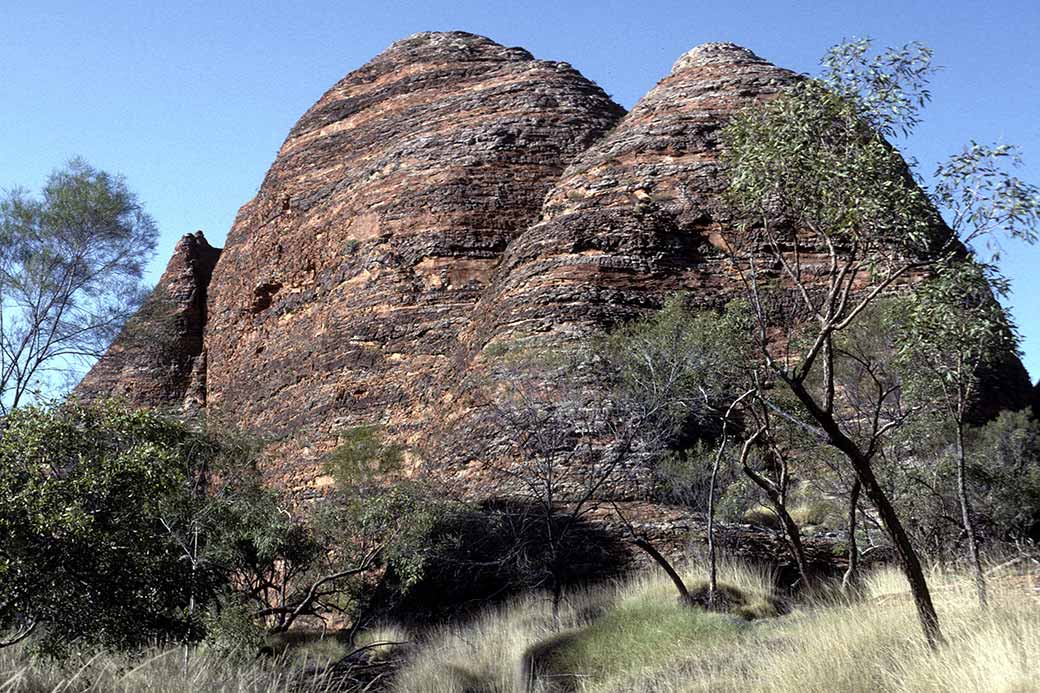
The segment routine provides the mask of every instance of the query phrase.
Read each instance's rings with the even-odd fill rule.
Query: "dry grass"
[[[1031,580],[1010,577],[993,579],[990,609],[979,609],[970,580],[956,573],[932,572],[931,582],[948,644],[936,653],[926,647],[901,575],[892,569],[873,573],[866,581],[866,598],[856,603],[817,602],[777,617],[771,593],[772,575],[737,565],[725,565],[719,579],[741,595],[750,620],[679,605],[670,581],[658,573],[639,574],[625,583],[567,594],[555,625],[547,596],[532,593],[467,624],[441,628],[423,635],[413,644],[410,661],[395,679],[395,690],[408,693],[512,693],[566,690],[588,693],[796,692],[800,693],[985,691],[992,692],[1040,691],[1040,601],[1027,591]],[[238,662],[200,651],[184,666],[181,650],[159,651],[135,660],[106,656],[64,667],[30,659],[22,647],[0,650],[0,692],[143,691],[333,691],[337,682],[327,666],[336,655],[332,644],[321,641],[268,660]],[[415,639],[390,625],[364,633],[359,644]],[[687,571],[688,584],[695,590],[702,570]],[[532,689],[527,686],[532,671],[538,674]]]
[[[185,662],[183,648],[156,649],[132,658],[107,654],[61,663],[33,656],[28,647],[20,646],[0,650],[0,693],[70,693],[74,692],[123,693],[149,692],[160,693],[182,693],[186,691],[272,693],[290,690],[302,693],[322,693],[343,690],[344,678],[333,665],[358,647],[407,641],[409,634],[394,626],[377,626],[359,634],[355,647],[330,636],[322,637],[318,633],[296,632],[273,638],[268,642],[276,656],[260,658],[250,656],[230,657],[226,651],[198,647]],[[371,648],[372,662],[391,654],[389,645]]]
[[[932,584],[948,644],[935,654],[926,647],[901,575],[888,569],[868,579],[869,597],[861,603],[808,608],[742,633],[743,637],[695,652],[677,653],[674,661],[656,671],[639,671],[608,681],[586,683],[580,690],[586,693],[629,692],[692,693],[696,691],[740,692],[861,693],[962,691],[982,693],[1040,691],[1040,611],[1034,598],[1024,593],[1021,583],[994,581],[991,608],[979,609],[970,580],[960,575],[933,573]]]
[[[182,648],[148,652],[137,658],[130,659],[113,655],[98,655],[84,661],[62,663],[32,658],[22,647],[0,650],[0,693],[102,693],[182,693],[186,691],[248,691],[252,693],[274,693],[289,690],[306,691],[316,693],[335,690],[335,678],[327,666],[328,660],[295,659],[285,656],[259,660],[236,661],[216,652],[199,652],[190,657],[185,667]]]
[[[803,530],[810,527],[833,526],[840,526],[844,521],[839,511],[832,502],[821,499],[807,499],[798,502],[788,507],[788,512],[797,526]],[[744,512],[741,520],[747,523],[779,530],[783,528],[782,522],[774,509],[770,506],[762,504],[756,504]]]
[[[533,691],[569,689],[589,693],[797,692],[808,693],[935,691],[1040,691],[1040,610],[1035,599],[1013,581],[994,581],[991,609],[980,610],[969,579],[936,571],[930,577],[949,644],[936,654],[926,647],[901,574],[889,569],[869,576],[863,602],[807,605],[786,616],[744,622],[728,616],[679,607],[670,583],[658,574],[641,575],[610,590],[583,593],[565,606],[561,631],[553,631],[547,603],[532,596],[489,614],[470,626],[444,630],[421,646],[413,663],[397,681],[397,691],[520,693],[525,690],[524,659],[535,653],[540,674]],[[775,615],[770,597],[771,576],[739,566],[726,566],[720,579],[738,587],[760,605],[759,617]]]
[[[779,530],[782,526],[780,519],[776,512],[772,507],[762,504],[756,504],[743,513],[741,520],[746,523]]]
[[[746,627],[745,619],[774,614],[771,574],[736,564],[724,564],[720,570],[719,581],[745,596],[741,617],[680,606],[673,584],[661,572],[642,573],[623,583],[569,594],[561,607],[558,628],[554,624],[546,595],[529,595],[502,608],[487,613],[469,625],[441,629],[428,636],[417,652],[411,664],[398,676],[396,690],[412,693],[450,693],[468,691],[515,693],[527,691],[528,676],[533,669],[543,675],[536,689],[548,690],[556,683],[606,680],[644,666],[662,666],[679,651],[729,639]],[[687,571],[686,582],[695,591],[704,579],[704,570],[698,566]]]
[[[526,685],[522,664],[525,654],[530,647],[560,632],[584,626],[605,611],[606,604],[600,591],[571,593],[564,601],[559,612],[559,631],[554,625],[548,596],[539,593],[524,596],[501,608],[489,611],[468,625],[444,627],[428,634],[410,663],[396,678],[396,690],[418,693],[449,693],[476,690],[485,690],[505,693],[526,691]]]

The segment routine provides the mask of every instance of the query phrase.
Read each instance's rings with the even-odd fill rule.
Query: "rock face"
[[[201,232],[186,235],[177,243],[173,255],[155,289],[107,352],[89,372],[77,388],[77,394],[86,399],[102,395],[117,395],[142,406],[183,408],[191,412],[205,405],[206,364],[204,346],[204,331],[207,320],[207,289],[221,251],[209,245]]]
[[[464,33],[423,33],[399,42],[334,86],[299,121],[288,136],[255,199],[242,208],[233,227],[211,291],[207,332],[207,396],[210,404],[273,436],[295,435],[303,448],[311,431],[320,439],[353,424],[407,420],[442,368],[508,244],[536,219],[545,195],[566,166],[617,122],[624,112],[603,91],[565,63],[538,61],[522,49],[506,48],[484,38]],[[278,474],[291,485],[295,474],[310,475],[305,461],[294,460]]]
[[[502,351],[504,347],[560,343],[660,306],[662,297],[677,290],[690,290],[707,305],[721,305],[737,286],[718,263],[718,233],[729,220],[718,198],[721,188],[717,156],[719,129],[734,112],[790,83],[796,75],[772,65],[734,44],[714,43],[700,46],[683,55],[664,79],[640,101],[619,125],[572,164],[546,198],[541,219],[511,245],[463,340],[472,352]]]
[[[476,406],[468,397],[470,383],[504,377],[497,356],[514,348],[563,345],[658,306],[671,291],[687,290],[704,306],[719,306],[740,290],[737,279],[728,275],[718,246],[731,221],[719,199],[718,140],[721,127],[733,113],[798,78],[736,45],[715,43],[693,48],[629,114],[566,63],[547,62],[472,34],[422,33],[396,43],[331,88],[292,129],[255,198],[240,210],[210,283],[216,253],[198,236],[185,237],[160,285],[173,299],[174,310],[156,313],[172,330],[163,343],[173,355],[157,358],[118,342],[80,387],[85,392],[120,392],[145,405],[192,402],[274,440],[270,476],[284,487],[301,491],[320,482],[317,460],[347,426],[388,422],[409,443],[421,442],[446,428],[472,432]],[[464,435],[444,456],[458,467],[474,456]],[[147,309],[137,323],[155,322]]]
[[[722,183],[718,168],[719,132],[729,117],[755,100],[772,94],[798,77],[733,44],[712,43],[693,48],[676,62],[669,75],[636,104],[619,124],[569,166],[545,199],[540,219],[511,243],[461,338],[443,400],[436,410],[447,419],[438,426],[436,438],[448,440],[453,448],[472,451],[474,464],[484,451],[463,441],[486,441],[486,448],[494,449],[499,428],[484,403],[489,384],[516,380],[516,355],[578,343],[594,332],[660,307],[664,298],[675,291],[686,291],[705,307],[720,307],[739,290],[739,281],[727,275],[718,249],[719,233],[728,223],[725,206],[719,201]],[[615,495],[638,498],[652,479],[635,468]]]

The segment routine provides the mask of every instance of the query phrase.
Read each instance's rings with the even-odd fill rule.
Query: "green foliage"
[[[1016,350],[1017,340],[1013,327],[993,293],[994,284],[982,266],[968,261],[940,264],[934,276],[918,285],[905,305],[906,311],[900,346],[908,390],[924,402],[931,398],[940,400],[947,414],[963,420],[967,413],[966,408],[978,393],[978,379],[983,369]]]
[[[749,333],[751,328],[746,307],[736,301],[721,312],[689,310],[684,295],[676,294],[667,299],[661,310],[645,318],[630,321],[612,332],[594,346],[605,376],[621,406],[632,413],[649,434],[671,443],[692,424],[702,424],[721,413],[717,410],[749,379],[748,365],[751,361]]]
[[[320,502],[312,515],[310,525],[319,544],[331,549],[326,572],[348,567],[368,551],[378,554],[377,566],[383,570],[378,589],[382,600],[396,601],[422,580],[430,561],[435,559],[445,550],[443,537],[435,536],[451,515],[452,505],[438,499],[424,485],[408,482],[399,482],[385,487],[377,487],[358,494],[342,493]],[[375,593],[358,582],[350,596],[360,607]]]
[[[400,445],[385,442],[384,434],[380,426],[372,425],[363,425],[349,429],[340,436],[340,443],[325,459],[325,467],[327,471],[341,489],[369,483],[373,478],[399,469],[403,459],[403,449]]]
[[[727,200],[747,225],[787,225],[830,237],[835,244],[855,244],[857,251],[881,262],[925,255],[933,248],[938,220],[924,192],[916,185],[900,155],[883,137],[888,129],[911,129],[916,122],[916,109],[909,106],[923,101],[918,89],[927,76],[927,53],[890,51],[864,64],[865,43],[840,46],[830,53],[828,70],[823,80],[803,79],[776,98],[738,114],[725,128],[723,158],[728,175]],[[906,79],[900,79],[900,71],[906,71]]]
[[[822,62],[824,68],[821,82],[851,103],[859,105],[861,118],[884,136],[909,133],[919,122],[919,112],[931,98],[927,85],[936,69],[932,64],[932,50],[917,41],[898,48],[891,48],[879,54],[870,55],[873,47],[871,39],[859,39],[844,42],[829,49]]]
[[[163,637],[191,637],[191,624],[185,612],[191,581],[188,568],[161,525],[161,499],[176,492],[183,480],[177,463],[179,450],[191,436],[181,425],[148,413],[128,411],[112,404],[93,407],[71,405],[60,409],[21,408],[7,416],[0,446],[0,624],[35,623],[41,628],[41,646],[59,653],[74,642],[129,649]]]
[[[266,629],[256,620],[254,608],[242,600],[235,600],[225,604],[222,608],[208,611],[204,617],[205,639],[207,645],[213,650],[220,653],[222,657],[232,660],[248,661],[256,658],[256,654],[266,644]]]
[[[352,428],[342,435],[340,444],[326,458],[325,467],[336,483],[336,492],[319,503],[312,516],[311,524],[321,544],[332,548],[331,555],[355,560],[358,554],[376,551],[383,576],[378,588],[381,599],[392,602],[402,598],[424,578],[429,563],[445,553],[451,537],[443,535],[444,527],[458,508],[440,499],[424,484],[406,480],[390,481],[384,476],[401,470],[404,452],[403,446],[387,441],[384,430],[380,426],[366,425]],[[373,595],[373,589],[352,595],[360,604]]]
[[[72,159],[65,168],[52,172],[38,198],[18,189],[3,194],[0,204],[0,414],[26,400],[63,384],[56,376],[69,374],[102,352],[143,296],[141,284],[144,269],[154,250],[158,229],[121,177],[98,171],[79,159]]]
[[[453,550],[449,506],[415,483],[377,484],[371,475],[399,465],[401,449],[383,443],[379,430],[354,429],[334,456],[338,479],[356,481],[311,505],[294,508],[264,484],[255,464],[257,449],[247,441],[214,429],[197,429],[151,412],[130,410],[114,401],[91,405],[72,403],[53,409],[21,407],[7,417],[0,444],[0,630],[36,627],[38,646],[57,656],[95,646],[131,651],[155,641],[207,642],[214,647],[253,654],[262,634],[286,630],[302,617],[323,618],[334,612],[357,618],[374,593],[402,596],[421,581],[430,562]]]
[[[994,232],[999,231],[1008,236],[1032,243],[1037,242],[1040,223],[1040,188],[1025,182],[1010,173],[1010,169],[1022,164],[1017,148],[1010,145],[982,145],[973,141],[960,152],[953,155],[937,167],[934,177],[937,181],[933,191],[933,202],[944,211],[949,224],[961,237],[966,245],[978,239],[985,239],[993,252],[993,262],[999,258],[999,253],[991,238]]]
[[[0,453],[0,627],[38,625],[36,644],[54,656],[91,646],[130,651],[156,641],[224,640],[229,647],[245,642],[243,634],[267,627],[258,613],[267,605],[277,576],[293,576],[316,563],[326,550],[311,530],[283,510],[275,492],[265,488],[254,464],[256,448],[235,437],[197,429],[151,412],[131,410],[114,401],[90,405],[71,403],[51,409],[20,407],[6,418]],[[233,625],[251,619],[251,627]]]
[[[970,478],[975,489],[976,511],[984,517],[992,532],[1010,539],[1040,540],[1040,424],[1027,412],[1002,412],[997,418],[975,431],[969,447]]]
[[[679,450],[671,450],[664,454],[654,467],[661,486],[661,492],[665,500],[679,503],[694,510],[703,511],[707,509],[713,459],[716,453],[715,446],[703,439],[698,439],[691,447]],[[732,459],[728,459],[722,471],[722,477],[718,481],[718,487],[724,489],[735,481],[735,477]]]
[[[966,486],[972,499],[973,515],[981,535],[993,542],[1040,541],[1040,426],[1028,412],[1004,411],[987,424],[967,430]],[[885,459],[879,466],[879,475],[883,475],[918,545],[940,561],[963,539],[957,487],[957,460],[953,422],[935,417],[919,417],[899,435],[898,446],[906,451],[904,459]]]

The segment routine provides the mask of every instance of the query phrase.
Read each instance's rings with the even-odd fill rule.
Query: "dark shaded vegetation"
[[[548,588],[557,578],[563,587],[573,587],[619,576],[631,560],[623,541],[600,525],[582,521],[569,530],[553,556],[545,541],[545,528],[537,508],[520,500],[488,500],[476,506],[460,506],[431,529],[429,540],[439,548],[425,563],[422,577],[406,590],[391,566],[372,599],[373,617],[412,626],[429,624],[468,617],[492,604],[500,603],[527,591]],[[558,528],[569,519],[561,512],[551,519]]]

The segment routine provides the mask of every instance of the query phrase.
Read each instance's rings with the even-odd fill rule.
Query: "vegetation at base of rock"
[[[898,571],[887,569],[867,575],[861,601],[803,602],[780,618],[771,604],[771,575],[723,561],[719,580],[758,602],[755,621],[691,610],[677,603],[669,580],[659,573],[639,574],[618,585],[566,592],[560,615],[564,631],[555,630],[548,596],[533,592],[463,623],[407,632],[386,625],[358,634],[357,643],[390,643],[381,654],[404,662],[398,672],[382,681],[380,690],[439,693],[492,690],[501,693],[576,691],[585,693],[729,691],[800,691],[836,693],[866,691],[1032,690],[1040,676],[1035,655],[1040,622],[1030,581],[1038,577],[1004,568],[990,573],[994,589],[989,610],[978,610],[970,574],[931,570],[938,608],[945,618],[950,646],[934,655],[917,635],[906,583]],[[106,654],[59,663],[32,656],[30,643],[0,650],[0,687],[7,691],[33,693],[89,682],[90,690],[107,692],[245,689],[261,691],[353,691],[342,657],[354,649],[330,638],[297,636],[287,644],[271,642],[281,653],[272,658],[229,659],[223,650],[198,649],[185,665],[182,648],[152,648],[132,657]],[[687,572],[692,579],[704,572],[701,567]]]
[[[420,579],[426,558],[438,545],[427,540],[438,519],[435,500],[405,485],[344,500],[336,496],[307,511],[291,511],[275,491],[264,486],[256,467],[256,447],[240,439],[112,401],[92,404],[68,403],[50,408],[20,407],[5,418],[0,449],[0,626],[14,635],[0,646],[31,636],[35,647],[58,658],[96,648],[132,652],[159,640],[193,644],[205,640],[231,650],[255,651],[265,634],[285,631],[300,620],[343,614],[356,622],[374,591],[386,598],[404,593]]]
[[[886,570],[866,576],[862,602],[802,603],[784,617],[767,607],[754,622],[701,611],[691,612],[674,601],[671,582],[661,573],[633,578],[633,583],[599,591],[569,593],[563,601],[563,632],[554,632],[548,602],[531,597],[493,611],[467,625],[443,629],[423,639],[410,664],[398,675],[393,691],[581,691],[585,693],[647,691],[879,691],[1005,690],[1031,690],[1039,673],[1032,651],[1039,644],[1034,630],[1040,622],[1029,587],[1012,574],[1002,573],[989,612],[976,609],[971,576],[955,572],[931,572],[938,607],[946,619],[950,646],[934,656],[917,632],[905,580],[894,570]],[[720,579],[743,590],[768,596],[769,582],[743,568],[723,563]],[[700,575],[703,567],[687,574]]]

